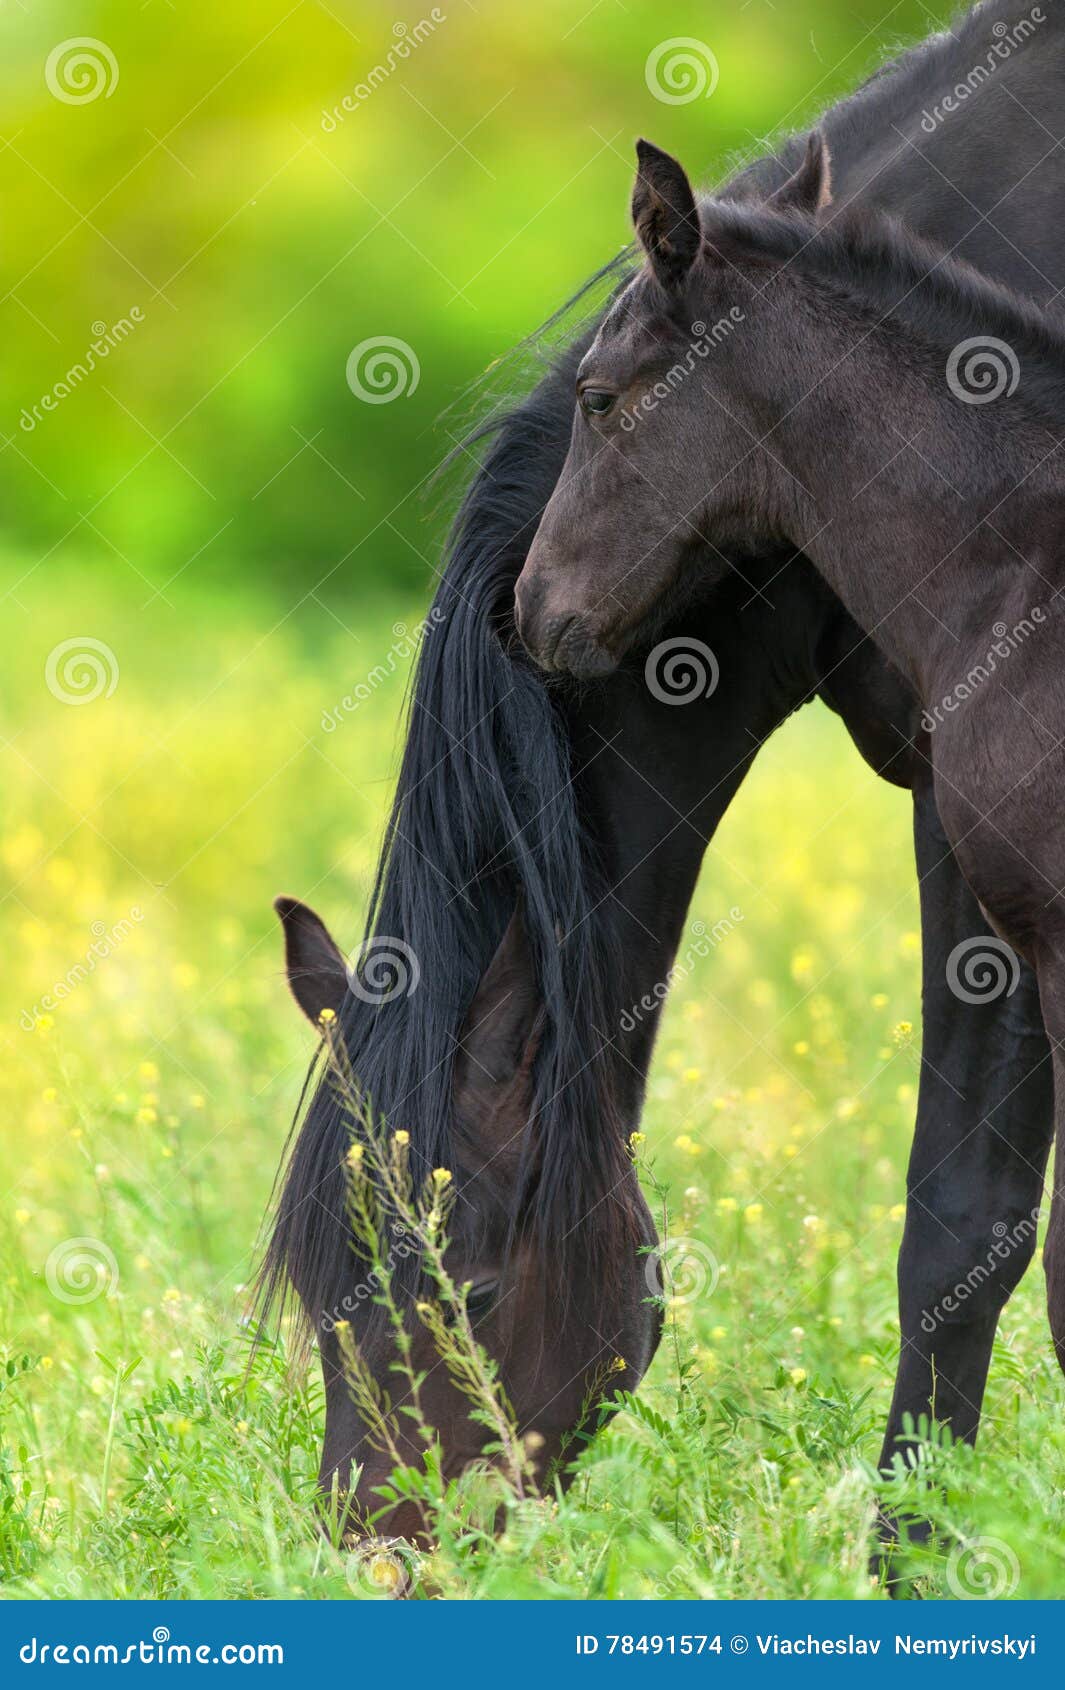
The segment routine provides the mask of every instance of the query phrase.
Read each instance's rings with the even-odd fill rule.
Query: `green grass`
[[[322,1422],[319,1381],[268,1349],[246,1379],[241,1319],[260,1221],[314,1038],[287,1000],[270,898],[283,889],[310,899],[347,943],[357,936],[395,763],[404,664],[330,735],[320,717],[389,652],[397,613],[413,626],[420,608],[306,602],[290,615],[259,597],[158,601],[147,611],[74,573],[45,585],[40,571],[19,587],[1,699],[6,803],[3,837],[3,1200],[0,1224],[0,1571],[8,1594],[50,1596],[369,1596],[373,1581],[315,1530],[311,1499]],[[790,724],[759,762],[709,856],[690,917],[712,925],[735,907],[743,917],[680,984],[668,1008],[649,1089],[641,1157],[667,1198],[671,1234],[700,1242],[721,1266],[712,1295],[678,1305],[650,1379],[583,1455],[570,1495],[515,1504],[501,1540],[446,1530],[430,1576],[444,1594],[472,1596],[870,1596],[866,1542],[897,1345],[893,1276],[917,1076],[919,947],[907,801],[862,770],[836,722],[818,707]],[[921,1569],[928,1590],[956,1594],[966,1543],[1019,1570],[1018,1596],[1061,1595],[1065,1431],[1036,1270],[1002,1322],[979,1451],[938,1451],[940,1544]],[[56,700],[44,681],[49,651],[80,632],[107,642],[121,670],[113,694],[78,707]],[[122,935],[35,1032],[23,1026],[52,987],[123,921]],[[92,1238],[103,1274],[65,1291],[61,1246]]]

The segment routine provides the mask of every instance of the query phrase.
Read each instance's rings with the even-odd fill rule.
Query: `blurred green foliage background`
[[[391,790],[414,627],[425,611],[456,477],[431,489],[433,473],[486,403],[480,378],[627,241],[633,137],[648,133],[710,185],[780,128],[800,128],[901,44],[946,21],[948,0],[675,0],[447,0],[402,11],[365,0],[85,0],[19,0],[0,9],[2,308],[0,763],[0,917],[7,967],[0,985],[0,1537],[0,1579],[19,1595],[292,1596],[360,1594],[344,1558],[328,1550],[309,1505],[322,1425],[316,1372],[296,1389],[279,1352],[245,1384],[241,1330],[258,1229],[315,1038],[289,1002],[271,896],[291,891],[319,906],[346,949],[360,935]],[[708,927],[737,905],[743,924],[670,998],[643,1116],[646,1161],[668,1188],[672,1233],[718,1254],[717,1293],[685,1306],[640,1396],[653,1418],[624,1412],[593,1448],[566,1510],[532,1505],[489,1554],[436,1568],[445,1595],[865,1596],[874,1463],[897,1354],[894,1272],[918,1070],[920,945],[907,798],[860,766],[836,719],[816,706],[772,740],[714,840],[690,914]],[[1033,1597],[1060,1595],[1065,1424],[1036,1273],[1002,1325],[976,1466],[963,1448],[936,1496],[957,1543],[995,1544]],[[714,57],[714,93],[676,104],[653,97],[645,69],[662,42],[687,35]],[[352,349],[380,335],[405,343],[407,396],[369,404],[346,379]],[[100,1271],[71,1293],[55,1267],[88,1243]],[[940,1563],[932,1593],[960,1593]],[[358,713],[336,707],[363,683]],[[115,341],[89,371],[90,346]]]
[[[0,195],[3,205],[2,520],[18,579],[66,560],[112,572],[143,599],[182,572],[184,585],[271,581],[309,588],[330,572],[330,590],[426,588],[439,557],[441,510],[423,486],[478,407],[470,384],[625,242],[633,138],[642,131],[681,154],[695,176],[711,184],[774,130],[797,127],[864,76],[891,45],[926,33],[951,12],[944,0],[736,0],[716,5],[648,0],[454,0],[401,7],[358,0],[94,1],[76,8],[41,1],[0,15],[0,73],[4,110]],[[344,377],[352,347],[377,334],[399,337],[413,349],[421,376],[411,396],[385,406],[359,402]],[[713,96],[670,105],[650,93],[644,67],[658,43],[688,35],[709,47],[720,70]],[[75,36],[95,37],[111,54],[83,74],[102,76],[105,90],[88,100],[57,98],[45,72],[52,49]],[[135,326],[50,412],[39,407],[100,333],[125,319]],[[91,86],[61,64],[50,73],[70,94]]]

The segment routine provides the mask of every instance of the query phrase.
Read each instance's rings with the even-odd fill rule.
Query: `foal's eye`
[[[466,1294],[466,1310],[469,1317],[474,1320],[487,1313],[495,1299],[498,1287],[496,1280],[470,1286]]]
[[[609,412],[615,403],[616,395],[608,391],[592,388],[587,388],[582,390],[579,396],[579,402],[584,412],[597,416],[602,416]]]

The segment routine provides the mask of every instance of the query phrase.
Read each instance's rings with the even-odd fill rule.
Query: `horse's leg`
[[[1065,933],[1065,929],[1056,935],[1052,952],[1048,946],[1037,966],[1047,1027],[1050,1036],[1055,1070],[1055,1164],[1050,1199],[1049,1221],[1044,1246],[1047,1303],[1050,1329],[1059,1364],[1065,1372]]]
[[[1031,1260],[1053,1117],[1053,1073],[1034,974],[1025,967],[1013,992],[1006,997],[1007,981],[977,1002],[958,995],[960,965],[979,948],[956,954],[956,948],[987,934],[987,927],[949,849],[928,780],[915,787],[915,839],[922,914],[924,1030],[917,1124],[909,1170],[907,1214],[898,1270],[902,1352],[880,1465],[885,1472],[914,1442],[903,1422],[933,1419],[969,1442],[976,1436],[993,1339],[1000,1311]],[[1065,1280],[1063,1276],[1062,1331],[1065,1336]]]

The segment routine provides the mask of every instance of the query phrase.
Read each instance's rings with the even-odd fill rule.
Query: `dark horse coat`
[[[376,1004],[349,990],[339,1003],[341,1036],[360,1086],[393,1126],[407,1128],[418,1167],[452,1167],[467,1200],[456,1212],[456,1250],[464,1272],[496,1286],[478,1331],[501,1366],[519,1421],[557,1448],[581,1382],[616,1350],[633,1385],[652,1355],[657,1330],[638,1247],[650,1227],[624,1144],[638,1117],[657,1016],[625,1013],[668,977],[704,848],[761,743],[794,708],[818,693],[841,714],[866,759],[913,794],[924,938],[924,1057],[900,1277],[902,1352],[883,1460],[899,1449],[904,1416],[934,1412],[964,1438],[975,1435],[997,1313],[1032,1255],[1028,1238],[960,1310],[928,1330],[924,1317],[983,1253],[995,1223],[1026,1218],[1038,1204],[1051,1130],[1051,1076],[1035,985],[1027,969],[1010,997],[962,1005],[949,989],[946,964],[958,945],[988,932],[945,842],[919,734],[917,699],[796,549],[770,539],[732,557],[728,576],[654,603],[618,670],[587,688],[546,681],[512,640],[512,591],[571,444],[574,378],[593,336],[585,333],[502,423],[460,512],[418,669],[407,746],[375,892],[370,931],[375,943],[400,938],[420,959],[420,990]],[[1055,16],[1038,43],[1000,64],[949,122],[925,127],[935,102],[992,46],[991,22],[1026,15],[1017,5],[997,5],[910,53],[825,117],[836,201],[886,207],[953,246],[972,263],[1041,299],[1065,281],[1065,244],[1043,201],[1063,167],[1052,158],[1026,178],[1048,148],[1037,123],[1052,122],[1065,87],[1065,35]],[[291,1155],[267,1266],[268,1288],[290,1279],[320,1340],[328,1394],[323,1483],[364,1463],[359,1500],[370,1508],[382,1461],[366,1444],[328,1325],[359,1273],[345,1226],[343,1159],[350,1127],[332,1089],[317,1089]],[[643,685],[643,655],[654,640],[681,634],[712,644],[721,672],[714,695],[678,711]],[[478,1017],[490,1017],[520,981],[524,1010],[491,1074],[507,1090],[499,1108],[469,1109],[461,1032],[481,982]],[[522,632],[538,656],[579,668],[577,647],[550,646],[540,583],[551,576],[554,527],[538,540],[543,570],[523,574]],[[733,202],[761,201],[784,184],[802,161],[802,142],[788,142],[723,190]],[[463,1406],[442,1395],[433,1405],[446,1452],[460,1463],[473,1447]],[[390,1346],[371,1318],[357,1336],[384,1381]],[[638,509],[631,538],[638,554],[646,511]],[[518,900],[522,931],[506,926]]]

